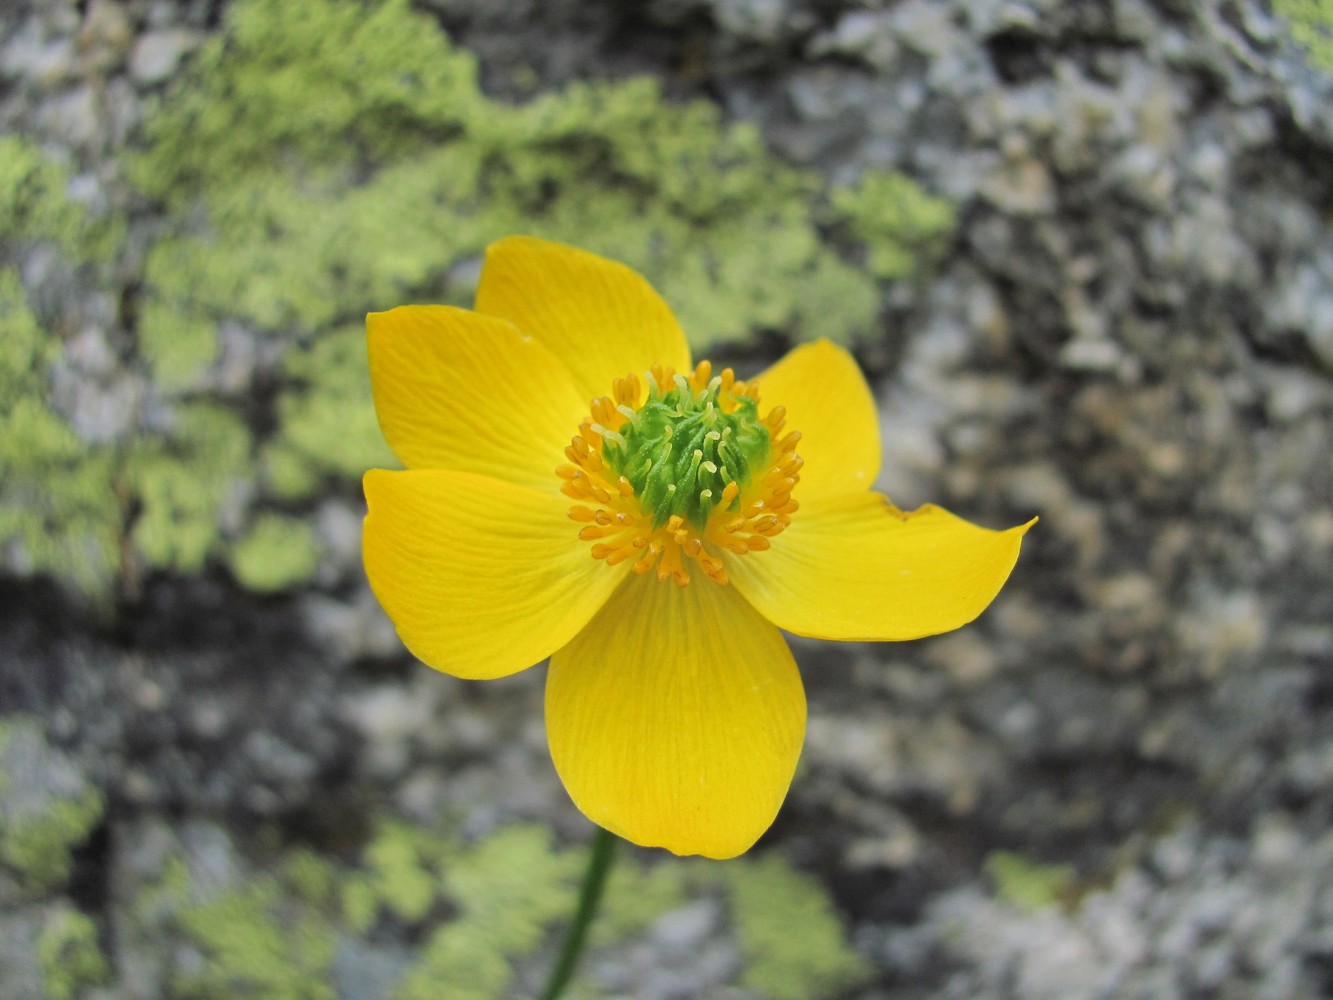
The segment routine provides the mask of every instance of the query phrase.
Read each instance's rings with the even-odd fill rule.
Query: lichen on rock
[[[99,945],[97,927],[90,918],[67,904],[61,904],[48,914],[35,943],[36,959],[42,974],[45,1000],[74,1000],[86,989],[106,983],[110,979],[111,969]]]
[[[16,716],[0,721],[0,884],[8,875],[26,897],[37,897],[63,888],[70,878],[73,863],[72,852],[86,840],[103,816],[104,803],[100,792],[90,784],[71,758],[47,744],[40,722],[31,716]]]
[[[829,196],[817,174],[788,165],[768,151],[752,125],[728,125],[710,103],[669,103],[652,78],[576,83],[518,106],[488,97],[478,88],[476,63],[431,20],[398,0],[372,7],[336,0],[294,6],[269,0],[243,0],[228,7],[225,25],[147,123],[147,148],[131,162],[130,176],[169,213],[168,234],[148,252],[137,340],[160,390],[181,401],[215,396],[227,329],[242,329],[261,356],[251,375],[276,389],[271,430],[254,443],[262,473],[255,503],[299,503],[371,466],[392,464],[370,408],[360,318],[365,311],[407,301],[468,301],[483,246],[508,232],[525,231],[578,243],[642,268],[675,306],[696,344],[746,340],[757,330],[778,330],[797,340],[825,335],[844,342],[872,328],[881,303],[880,279],[909,275],[912,246],[948,227],[911,207],[936,204],[901,177]],[[309,560],[285,560],[286,572],[257,571],[252,529],[233,551],[234,533],[211,537],[180,501],[175,519],[151,516],[138,545],[150,564],[194,573],[208,550],[224,553],[241,583],[262,590],[298,583],[314,570]],[[827,227],[841,232],[870,263],[863,269],[846,260],[822,235]],[[307,551],[304,541],[287,532],[281,551]],[[890,209],[875,204],[882,192],[898,199]],[[179,479],[200,468],[182,459]],[[150,494],[163,507],[161,481]]]
[[[100,595],[108,591],[118,567],[118,544],[122,515],[114,487],[114,462],[111,450],[83,442],[51,401],[52,371],[62,347],[53,329],[60,315],[38,315],[20,275],[20,267],[44,258],[50,267],[90,267],[104,259],[119,227],[95,217],[68,196],[69,172],[27,139],[12,136],[0,138],[0,217],[0,376],[0,556],[6,569],[24,576],[47,573],[66,580],[85,593]]]
[[[1274,0],[1273,11],[1287,21],[1293,39],[1306,50],[1312,62],[1325,69],[1333,70],[1333,4],[1328,0]]]
[[[159,973],[177,996],[203,1000],[243,994],[278,1000],[317,1000],[352,995],[381,1000],[422,1000],[446,994],[452,1000],[482,1000],[531,995],[553,960],[586,860],[582,846],[557,844],[548,828],[524,824],[505,826],[470,839],[448,824],[425,824],[383,815],[356,858],[336,857],[305,846],[278,848],[264,834],[247,844],[199,823],[173,837],[162,826],[126,830],[124,834],[157,846],[138,862],[146,880],[125,886],[136,894],[122,946],[172,941]],[[635,976],[636,949],[699,950],[701,930],[722,960],[692,972],[703,990],[737,984],[771,1000],[816,996],[854,982],[862,972],[820,885],[776,856],[735,861],[725,868],[685,860],[656,865],[627,848],[607,888],[588,957],[569,994],[584,1000],[616,995]],[[698,922],[698,910],[719,917]],[[775,961],[776,975],[758,971]]]

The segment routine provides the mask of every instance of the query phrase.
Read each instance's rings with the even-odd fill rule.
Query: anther
[[[776,406],[760,419],[758,385],[737,380],[731,368],[715,374],[707,361],[683,372],[658,364],[641,374],[613,380],[610,394],[591,400],[589,414],[564,452],[569,464],[557,468],[562,492],[579,502],[567,510],[594,556],[611,564],[630,563],[635,573],[655,572],[659,579],[686,586],[692,577],[686,559],[693,559],[709,579],[724,585],[729,579],[720,555],[763,551],[789,524],[798,505],[790,498],[803,464],[794,449],[801,436],[794,432],[780,438],[787,410]]]

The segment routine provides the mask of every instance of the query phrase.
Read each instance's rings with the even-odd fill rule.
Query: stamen
[[[729,367],[714,375],[710,362],[702,361],[686,374],[662,365],[612,381],[610,394],[590,401],[589,418],[581,423],[564,454],[569,463],[557,468],[561,492],[578,502],[567,510],[593,557],[614,566],[628,562],[636,575],[654,571],[659,579],[684,587],[691,581],[690,560],[719,586],[730,582],[721,555],[740,557],[768,549],[800,506],[790,495],[799,482],[803,461],[795,452],[800,433],[784,434],[786,409],[776,405],[761,419],[758,414],[758,385],[737,380]]]

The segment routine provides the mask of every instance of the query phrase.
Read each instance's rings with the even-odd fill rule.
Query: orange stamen
[[[567,515],[580,526],[577,537],[590,543],[590,555],[613,566],[629,560],[636,575],[654,571],[659,579],[687,587],[691,579],[690,561],[719,586],[730,582],[720,553],[743,556],[769,549],[800,507],[791,495],[799,482],[803,460],[794,451],[801,438],[800,432],[785,433],[786,408],[775,405],[761,421],[772,442],[767,465],[751,474],[748,483],[727,481],[702,531],[676,513],[661,527],[654,527],[651,512],[644,512],[630,480],[607,465],[602,455],[603,439],[614,438],[645,402],[645,381],[635,374],[613,380],[610,395],[591,400],[588,415],[564,452],[569,463],[557,468],[562,493],[576,501]],[[738,380],[729,367],[714,375],[710,362],[701,360],[683,380],[696,393],[714,384],[719,388],[718,404],[725,412],[735,412],[740,396],[759,400],[759,385]],[[643,377],[661,389],[669,388],[678,378],[673,367],[654,365]]]

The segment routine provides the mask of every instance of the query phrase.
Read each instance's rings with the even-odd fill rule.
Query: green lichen
[[[39,720],[19,715],[0,724],[0,836],[0,864],[9,870],[26,893],[35,896],[59,889],[68,882],[73,867],[72,851],[86,840],[103,815],[104,805],[101,794],[90,786],[69,760],[46,744]]]
[[[449,996],[464,1000],[486,1000],[505,995],[513,973],[513,960],[534,951],[543,941],[552,922],[569,913],[582,860],[574,852],[554,850],[549,831],[539,827],[514,827],[502,831],[447,860],[442,872],[448,897],[458,910],[458,918],[440,926],[425,943],[419,963],[406,976],[395,994],[395,1000],[429,1000],[438,996],[441,984],[449,984]]]
[[[369,467],[395,464],[378,433],[369,394],[361,319],[365,311],[409,301],[468,302],[482,248],[507,232],[529,232],[582,245],[637,266],[661,289],[698,347],[776,330],[796,340],[825,336],[842,341],[873,330],[886,280],[912,274],[946,213],[903,178],[875,175],[850,191],[828,191],[818,176],[775,158],[752,126],[727,124],[712,104],[667,102],[652,79],[577,83],[518,106],[487,97],[478,87],[476,60],[406,2],[239,0],[228,5],[225,22],[145,124],[145,150],[129,159],[127,173],[166,212],[164,235],[148,249],[135,316],[138,357],[153,375],[153,427],[145,438],[92,447],[79,440],[48,399],[64,318],[33,307],[18,278],[17,262],[35,248],[53,249],[70,269],[102,269],[123,243],[124,221],[99,215],[69,197],[69,171],[27,139],[0,137],[0,410],[0,548],[11,571],[49,574],[103,598],[139,568],[189,574],[228,563],[242,585],[269,591],[308,580],[319,563],[308,532],[260,514],[278,507],[287,514]],[[257,380],[273,397],[218,377],[225,342],[256,345]]]
[[[591,941],[594,946],[610,946],[641,931],[658,918],[685,903],[691,885],[707,886],[711,874],[706,866],[673,859],[650,867],[622,861],[612,868],[605,885],[603,906],[592,929]]]
[[[206,884],[180,856],[167,859],[161,880],[142,889],[135,911],[146,914],[144,930],[156,939],[184,936],[171,977],[172,995],[197,1000],[242,996],[276,1000],[323,1000],[334,995],[333,966],[340,944],[355,939],[405,957],[404,940],[413,941],[411,961],[386,987],[392,1000],[487,1000],[530,995],[549,966],[576,899],[587,851],[582,845],[558,846],[547,828],[525,825],[501,829],[475,842],[462,842],[452,830],[386,819],[379,824],[358,860],[334,859],[302,847],[264,856],[263,871],[220,886]],[[739,859],[724,865],[668,859],[652,863],[626,849],[610,877],[584,969],[595,968],[596,953],[621,951],[655,920],[694,898],[728,898],[734,931],[747,963],[738,985],[772,1000],[826,996],[858,981],[864,970],[845,942],[827,896],[815,880],[792,870],[781,858]],[[604,995],[590,974],[571,984],[570,999],[593,1000]]]
[[[474,844],[462,845],[436,831],[399,823],[385,823],[367,847],[361,868],[345,878],[342,901],[345,920],[357,934],[368,934],[385,917],[427,930],[418,958],[394,991],[395,1000],[422,1000],[439,996],[446,984],[450,1000],[489,1000],[508,995],[515,984],[515,969],[547,945],[572,910],[585,858],[582,848],[557,848],[545,827],[521,826],[504,829]],[[687,864],[664,865],[646,869],[628,859],[614,871],[595,929],[595,944],[613,948],[684,899]]]
[[[168,233],[148,254],[137,338],[158,386],[188,399],[208,391],[225,323],[258,340],[277,391],[274,431],[255,443],[261,474],[259,503],[297,504],[370,467],[395,464],[378,433],[370,401],[361,318],[367,310],[412,301],[469,302],[479,255],[490,241],[516,231],[566,240],[625,261],[647,274],[677,311],[696,346],[746,339],[759,330],[779,330],[797,340],[825,336],[844,341],[871,330],[881,303],[881,278],[905,275],[924,220],[905,180],[891,190],[899,221],[872,197],[828,193],[817,175],[789,166],[768,152],[754,127],[727,124],[710,103],[667,103],[653,80],[577,83],[517,107],[482,94],[474,57],[454,47],[435,21],[400,0],[368,5],[342,0],[241,0],[228,6],[225,23],[146,125],[147,149],[130,163],[131,178],[170,214]],[[158,531],[147,545],[150,563],[192,572],[200,553],[227,544],[216,524],[212,536],[173,543]],[[840,232],[869,266],[855,266],[824,238]],[[203,522],[186,516],[178,529],[189,534]],[[262,589],[269,581],[239,573]]]
[[[747,964],[740,983],[772,1000],[800,1000],[829,995],[863,980],[868,971],[864,961],[850,949],[823,887],[812,877],[798,871],[774,854],[743,864],[729,866],[724,872],[731,889],[732,917]]]
[[[994,851],[985,859],[985,871],[992,881],[998,898],[1020,909],[1033,912],[1068,899],[1075,883],[1075,872],[1071,866],[1041,864],[1011,852]]]
[[[69,580],[88,593],[107,588],[117,567],[121,514],[114,491],[112,454],[86,447],[47,402],[50,361],[59,345],[38,326],[14,271],[0,269],[0,341],[6,346],[0,354],[0,549],[8,549],[8,565],[26,574],[49,573]]]
[[[294,476],[321,484],[321,476],[358,477],[367,468],[397,465],[381,434],[369,398],[364,324],[360,323],[334,330],[310,345],[298,345],[286,356],[285,373],[291,387],[278,402],[278,418],[284,433],[265,453],[267,475],[288,481]],[[300,496],[303,492],[280,486],[270,487],[276,495]],[[301,471],[281,468],[284,460],[295,464]]]
[[[320,562],[321,548],[308,521],[266,512],[259,516],[246,534],[230,549],[228,558],[234,575],[242,585],[254,591],[267,592],[279,591],[309,579]]]
[[[89,790],[74,799],[57,799],[39,813],[8,821],[0,829],[0,861],[15,871],[26,890],[35,893],[46,892],[60,887],[68,881],[72,865],[71,850],[85,840],[102,815],[104,802],[96,790]]]
[[[89,917],[64,903],[48,915],[35,943],[35,956],[42,975],[44,1000],[72,1000],[85,989],[108,983],[111,970],[99,946],[97,928]]]
[[[102,261],[118,236],[119,226],[97,219],[67,196],[68,171],[27,140],[17,137],[0,138],[0,343],[5,344],[0,356],[0,548],[9,567],[24,575],[47,573],[68,581],[89,594],[106,594],[119,564],[118,542],[122,515],[114,489],[114,456],[106,449],[87,447],[49,403],[51,370],[60,355],[60,342],[53,330],[60,316],[38,317],[22,285],[16,263],[39,248],[54,252],[71,268]]]
[[[956,224],[956,207],[946,199],[930,195],[901,174],[870,170],[853,186],[835,189],[831,196],[832,206],[842,216],[852,235],[865,245],[866,269],[882,280],[908,278],[921,269],[923,263],[937,259],[943,252]]]
[[[413,925],[423,920],[441,898],[442,884],[438,869],[444,845],[430,832],[401,823],[390,822],[383,825],[365,850],[363,870],[347,879],[342,891],[342,912],[349,925],[359,933],[368,933],[382,912],[389,915],[402,924]]]
[[[143,306],[138,325],[138,342],[141,353],[149,360],[154,381],[158,388],[167,393],[189,390],[216,359],[220,350],[215,322],[198,315],[172,307],[160,299],[149,299]]]
[[[282,865],[282,879],[299,900],[323,910],[332,907],[336,901],[340,873],[333,862],[308,849],[296,848],[287,853]]]
[[[140,509],[132,528],[132,538],[138,551],[150,567],[196,574],[219,547],[224,508],[235,502],[252,481],[252,440],[249,430],[236,413],[225,406],[201,402],[179,406],[170,432],[137,442],[125,462],[123,473]]]
[[[1333,70],[1333,0],[1274,0],[1273,9],[1277,15],[1287,21],[1293,39],[1306,50],[1312,63],[1326,70]]]
[[[195,74],[148,127],[152,146],[133,171],[141,187],[182,212],[197,198],[208,210],[207,234],[184,233],[157,246],[147,267],[150,292],[165,308],[145,314],[145,343],[167,347],[175,313],[188,312],[191,324],[233,316],[264,330],[309,333],[418,293],[437,298],[466,294],[442,281],[450,267],[504,233],[520,230],[576,242],[641,267],[672,301],[697,344],[745,338],[756,328],[786,328],[798,337],[863,333],[873,321],[879,297],[872,279],[844,263],[821,239],[820,182],[770,155],[753,127],[726,127],[712,104],[667,104],[651,79],[574,85],[519,107],[488,99],[478,88],[473,57],[454,48],[435,23],[396,0],[370,8],[328,0],[300,5],[252,0],[231,7],[226,31],[199,56]],[[806,306],[830,276],[847,292],[832,318]]]
[[[85,208],[68,197],[69,175],[65,168],[28,139],[18,136],[0,137],[0,238],[16,245],[42,243],[54,245],[76,265],[104,258],[117,238],[121,228],[93,220]]]
[[[226,892],[211,901],[182,909],[176,916],[180,927],[198,947],[202,957],[202,967],[178,971],[172,984],[173,994],[185,1000],[227,1000],[239,996],[261,1000],[334,1000],[335,993],[328,979],[336,951],[336,936],[322,916],[294,904],[285,897],[278,879],[260,875],[242,888]]]

